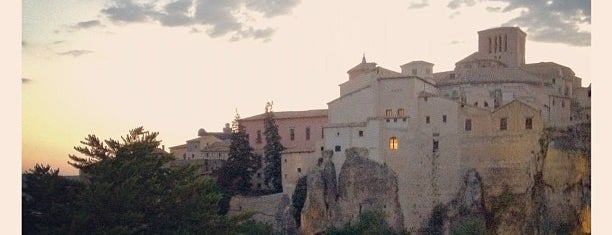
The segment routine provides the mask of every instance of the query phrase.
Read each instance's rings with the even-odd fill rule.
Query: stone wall
[[[286,194],[282,193],[268,195],[248,197],[246,196],[236,196],[232,197],[228,214],[233,215],[246,212],[250,212],[254,213],[252,218],[256,221],[270,224],[275,231],[279,231],[286,234],[290,234],[295,233],[295,224],[290,212],[290,199]]]

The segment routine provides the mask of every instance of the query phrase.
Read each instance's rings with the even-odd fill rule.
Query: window
[[[426,116],[426,123],[429,124],[430,122],[430,116]]]
[[[404,116],[405,114],[404,110],[405,109],[401,108],[397,110],[397,115],[400,116]]]
[[[563,107],[565,107],[565,101],[563,99],[561,105]]]
[[[320,148],[321,151],[324,151],[324,147],[322,145]]]
[[[261,130],[258,130],[257,132],[256,143],[261,143],[262,141],[262,139]]]
[[[591,90],[588,90],[587,95],[589,97],[591,97]]]
[[[392,116],[392,109],[386,109],[385,114],[385,116],[389,117]]]
[[[442,118],[443,123],[446,123],[447,121],[447,116],[445,115],[443,115]]]
[[[398,139],[395,137],[391,137],[389,140],[389,149],[392,150],[397,150],[398,148]]]
[[[556,102],[557,101],[553,98],[552,102],[552,106],[555,106]]]
[[[297,168],[297,172],[300,173],[301,173],[301,168]]]
[[[500,121],[500,130],[507,130],[507,118],[505,117],[503,118],[501,118]]]
[[[257,173],[257,178],[261,178],[261,173]]]
[[[431,68],[427,68],[425,69],[426,73],[427,74],[431,74],[432,72]]]
[[[361,130],[357,133],[359,133],[359,137],[363,137],[363,133],[364,134],[362,130]]]
[[[306,140],[310,140],[310,127],[306,127],[305,134],[306,132]]]
[[[439,148],[439,144],[438,140],[434,139],[433,142],[432,152],[434,153],[438,152]]]
[[[257,188],[260,189],[261,189],[261,183],[257,183]]]
[[[485,101],[484,103],[484,107],[488,107],[488,102]]]
[[[294,128],[290,128],[290,139],[291,141],[295,140],[295,130]]]
[[[341,146],[337,145],[335,147],[335,152],[340,152],[341,150]]]
[[[552,84],[556,84],[556,79],[552,79]]]
[[[222,153],[219,153],[218,156],[221,157],[222,155]]]
[[[321,131],[321,138],[324,139],[324,130],[322,126]]]
[[[411,73],[412,71],[412,75],[417,75],[417,69],[412,69]]]
[[[465,130],[467,131],[471,131],[472,127],[472,120],[470,119],[466,119],[465,122]]]
[[[525,129],[532,129],[533,127],[532,122],[533,122],[531,117],[529,117],[525,119]]]
[[[450,79],[455,79],[456,78],[454,73],[452,74],[450,74]]]

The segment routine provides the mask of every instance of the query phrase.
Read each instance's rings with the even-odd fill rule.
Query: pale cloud
[[[27,84],[33,81],[32,80],[32,79],[27,78],[23,78],[21,79],[22,83],[23,84]]]
[[[78,57],[86,54],[93,53],[93,51],[87,50],[71,50],[69,51],[57,53],[57,55],[67,56],[69,55],[74,57]]]
[[[420,2],[414,1],[410,2],[408,8],[409,9],[420,9],[429,6],[428,0],[421,0]]]
[[[91,20],[89,21],[79,22],[72,28],[84,29],[88,28],[97,27],[103,26],[99,20]]]
[[[462,7],[471,7],[483,2],[500,2],[507,5],[502,8],[488,6],[485,9],[491,12],[507,12],[520,10],[520,15],[502,24],[504,26],[517,26],[523,28],[532,40],[544,42],[561,43],[576,46],[591,46],[591,32],[580,29],[580,25],[591,25],[591,0],[492,0],[488,1],[484,0],[453,0],[446,6],[451,9],[458,9]]]
[[[158,22],[160,25],[168,27],[189,27],[191,33],[195,33],[203,31],[211,37],[218,37],[228,35],[232,36],[229,40],[238,40],[248,38],[268,40],[274,32],[273,29],[265,27],[258,29],[254,29],[241,19],[240,14],[248,14],[244,9],[256,13],[261,13],[265,18],[269,18],[290,13],[293,8],[299,4],[299,0],[173,0],[169,2],[160,3],[158,0],[113,0],[109,6],[100,11],[111,20],[116,23]],[[203,26],[207,28],[204,30],[197,26]]]

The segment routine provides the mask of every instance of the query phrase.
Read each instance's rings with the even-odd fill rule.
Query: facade
[[[404,217],[404,223],[409,231],[415,231],[426,223],[433,207],[439,203],[447,203],[456,196],[468,171],[474,169],[481,173],[487,191],[500,193],[507,186],[514,192],[525,192],[528,186],[524,184],[534,171],[533,156],[539,149],[538,140],[544,128],[550,126],[560,127],[579,122],[588,121],[590,113],[590,87],[581,87],[581,81],[570,68],[552,62],[525,64],[525,33],[517,27],[501,27],[478,32],[478,51],[457,62],[454,71],[433,72],[433,64],[423,61],[414,61],[401,66],[401,72],[394,72],[362,59],[361,63],[348,71],[349,79],[340,85],[340,97],[328,103],[328,123],[324,128],[324,149],[335,151],[332,160],[339,169],[345,160],[344,150],[351,147],[367,148],[371,159],[388,166],[398,175],[398,194]]]
[[[198,130],[198,137],[190,140],[187,140],[186,143],[181,145],[170,147],[170,152],[176,159],[171,165],[177,166],[189,164],[195,164],[201,167],[199,173],[205,175],[211,175],[216,170],[222,167],[228,157],[229,151],[229,132],[230,134],[229,124],[225,125],[224,132],[220,133],[208,133],[203,129]]]
[[[321,150],[323,147],[323,128],[327,123],[328,118],[326,109],[321,109],[317,110],[297,111],[290,111],[274,112],[274,117],[275,123],[278,127],[279,134],[281,138],[281,143],[286,149],[282,154],[282,172],[283,192],[291,195],[299,178],[306,175],[320,156]],[[265,145],[264,125],[265,113],[241,119],[240,123],[244,126],[249,137],[249,144],[254,148],[255,152],[263,156],[263,149]],[[259,170],[255,175],[253,182],[254,187],[260,190],[263,186],[263,170]]]

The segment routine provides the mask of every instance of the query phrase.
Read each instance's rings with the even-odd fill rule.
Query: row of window
[[[257,130],[256,134],[256,138],[255,140],[257,144],[262,143],[262,134],[261,130]],[[292,141],[296,140],[295,139],[295,128],[290,128],[289,131],[289,139]],[[310,140],[311,136],[311,131],[310,127],[306,127],[305,132],[305,140]],[[321,137],[322,139],[324,135],[323,132],[323,127],[321,130]]]
[[[405,110],[403,108],[399,108],[398,110],[397,108],[397,116],[401,116],[399,117],[405,116]],[[393,116],[393,110],[391,109],[386,109],[385,111],[385,115],[386,117],[390,117]]]
[[[490,36],[488,39],[488,53],[507,51],[507,35],[504,35],[503,40],[501,35],[499,35],[492,38]]]
[[[502,117],[504,118],[500,118],[499,125],[499,130],[507,130],[508,128],[508,118],[506,117]],[[526,119],[525,117],[524,128],[527,129],[533,129],[533,118],[529,117],[528,117]],[[465,131],[471,131],[472,129],[472,120],[470,119],[466,119],[465,121],[465,125],[464,127]]]
[[[216,155],[217,154],[211,153],[206,153],[206,157],[211,157]],[[186,160],[187,158],[187,157],[186,153],[183,153],[183,159]],[[218,152],[218,156],[221,157],[224,155],[225,155],[227,154],[219,153]],[[194,159],[195,155],[196,154],[191,154],[191,159]]]

